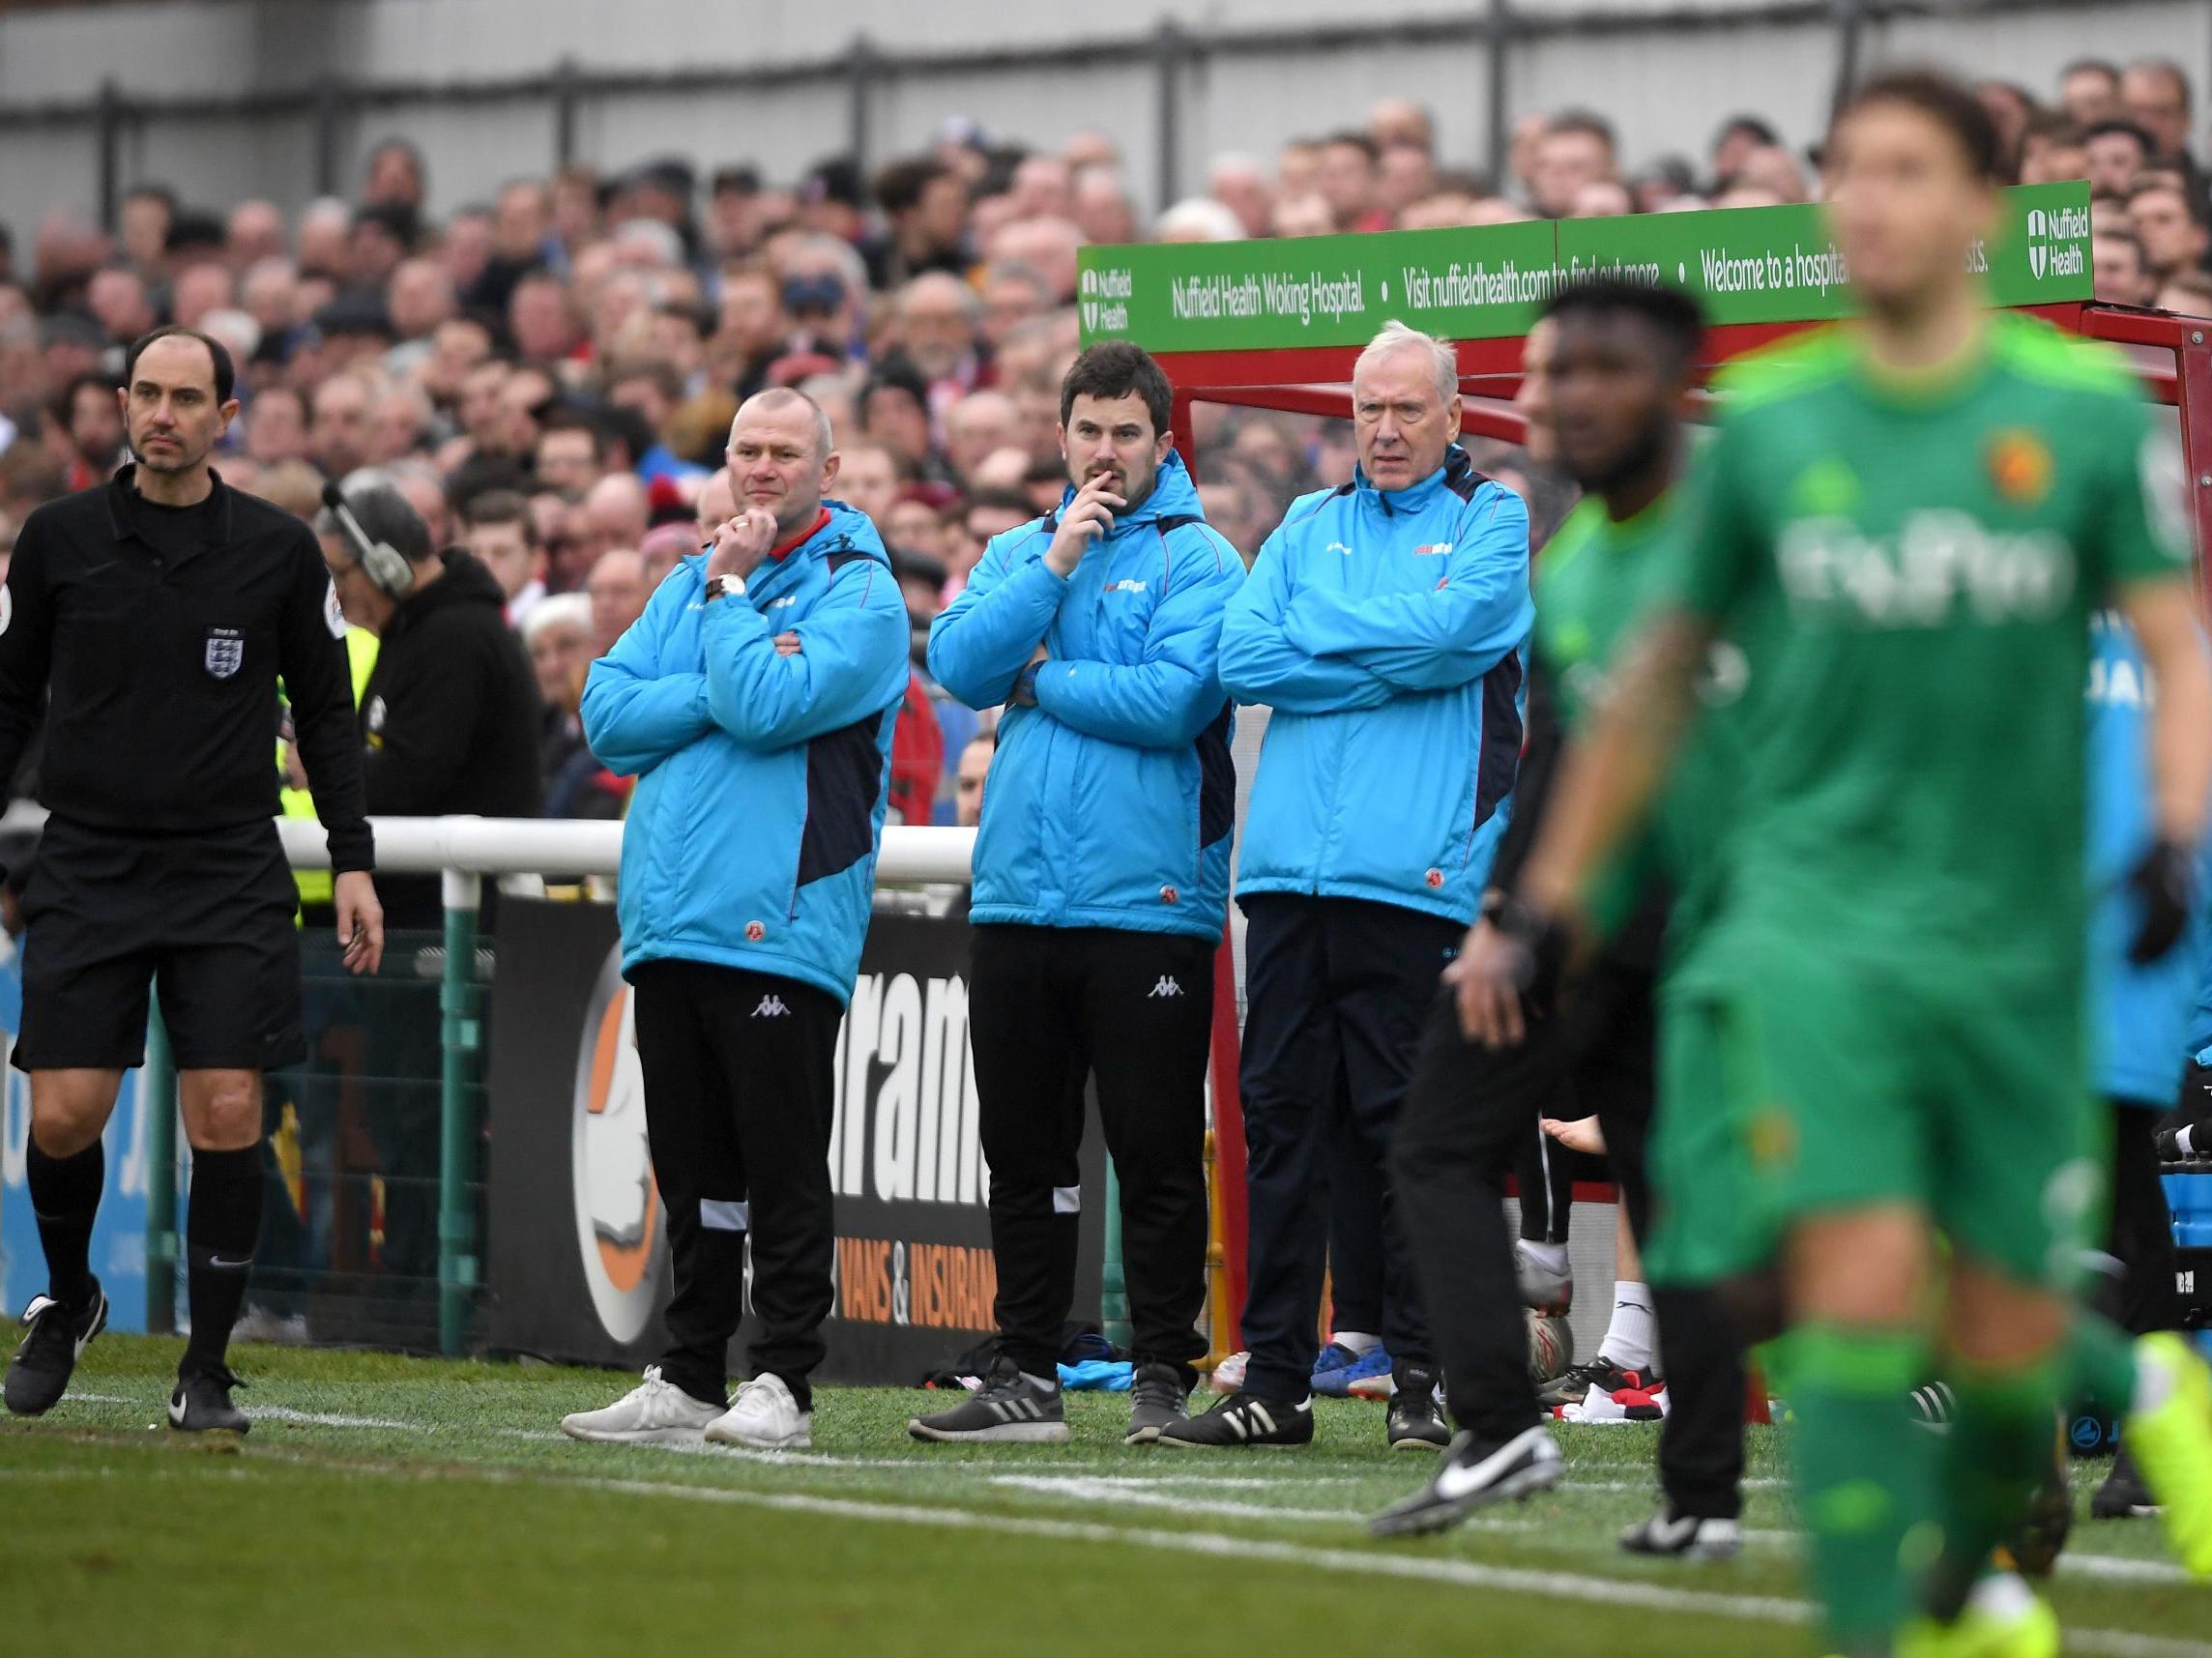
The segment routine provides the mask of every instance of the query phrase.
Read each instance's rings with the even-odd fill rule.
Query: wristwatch
[[[725,574],[708,580],[706,597],[709,602],[716,598],[744,596],[746,590],[743,578],[736,574]]]

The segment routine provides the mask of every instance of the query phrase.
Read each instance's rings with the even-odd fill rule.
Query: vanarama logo
[[[2035,208],[2026,215],[2026,247],[2030,273],[2037,279],[2081,276],[2088,268],[2085,247],[2091,229],[2087,210],[2079,208],[2050,210]]]
[[[663,1228],[648,1146],[643,1078],[635,1043],[632,997],[620,975],[620,946],[614,948],[602,967],[587,1010],[576,1062],[572,1136],[573,1197],[580,1262],[596,1313],[610,1339],[626,1344],[640,1338],[652,1311],[659,1275],[653,1269]]]
[[[1083,333],[1088,336],[1101,334],[1125,334],[1129,329],[1128,304],[1133,294],[1133,276],[1127,267],[1086,266],[1079,276],[1079,297]]]

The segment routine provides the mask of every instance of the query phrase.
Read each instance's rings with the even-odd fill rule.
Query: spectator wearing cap
[[[391,321],[380,298],[372,293],[346,291],[338,294],[315,312],[314,325],[320,347],[319,365],[324,373],[337,373],[359,364],[364,371],[379,365],[394,341]]]
[[[1770,123],[1756,115],[1741,112],[1727,119],[1714,136],[1709,152],[1715,192],[1734,183],[1753,151],[1780,144],[1780,135]]]
[[[412,141],[396,136],[386,136],[371,150],[364,167],[363,200],[369,205],[400,209],[405,217],[409,240],[427,201],[426,169],[420,150]]]
[[[861,334],[862,302],[867,288],[866,267],[851,244],[818,234],[800,238],[781,252],[783,306],[794,324],[787,349],[793,352],[820,354],[840,364],[857,351]]]
[[[518,492],[493,489],[474,498],[463,512],[463,545],[488,570],[505,595],[504,617],[509,628],[521,628],[534,609],[546,597],[546,554],[527,500]]]

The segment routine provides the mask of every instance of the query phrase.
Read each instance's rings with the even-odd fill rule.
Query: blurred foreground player
[[[262,1204],[262,1073],[305,1060],[296,888],[275,828],[278,774],[271,763],[280,676],[334,866],[337,932],[351,972],[373,973],[383,950],[342,616],[315,538],[299,519],[226,486],[209,457],[237,411],[229,354],[209,336],[169,327],[132,344],[120,395],[135,463],[107,483],[44,506],[25,521],[0,599],[0,783],[12,775],[45,704],[41,797],[50,813],[26,901],[23,1029],[12,1062],[31,1075],[27,1184],[49,1271],[49,1290],[23,1316],[29,1330],[5,1376],[8,1410],[37,1415],[56,1404],[107,1309],[88,1253],[104,1175],[102,1140],[125,1070],[143,1062],[151,981],[174,1053],[185,1131],[193,1150],[187,1227],[189,1336],[167,1414],[175,1430],[246,1432],[225,1353],[251,1265]]]
[[[1644,1157],[1655,1099],[1656,987],[1662,953],[1678,950],[1710,904],[1703,886],[1723,824],[1703,782],[1732,756],[1732,713],[1701,727],[1693,773],[1674,790],[1652,834],[1609,878],[1597,919],[1607,939],[1555,1004],[1533,1006],[1517,1041],[1495,1050],[1465,1033],[1450,990],[1435,999],[1392,1148],[1391,1177],[1407,1225],[1458,1439],[1431,1480],[1372,1523],[1382,1535],[1441,1530],[1480,1507],[1556,1485],[1563,1467],[1530,1379],[1520,1285],[1503,1217],[1503,1179],[1538,1120],[1563,1093],[1598,1120],[1630,1229],[1645,1236],[1651,1221]],[[1526,749],[1514,813],[1493,878],[1510,887],[1544,819],[1560,752],[1605,702],[1615,649],[1665,566],[1681,503],[1676,481],[1689,451],[1679,413],[1693,386],[1702,323],[1696,303],[1674,290],[1618,280],[1568,286],[1528,336],[1520,407],[1586,496],[1551,541],[1538,567]],[[1731,1324],[1711,1289],[1675,1287],[1653,1296],[1672,1395],[1659,1448],[1664,1508],[1622,1538],[1631,1551],[1677,1557],[1723,1558],[1737,1550],[1743,1374]],[[1703,688],[1709,703],[1735,702],[1744,690],[1736,656],[1722,646]],[[1470,948],[1491,924],[1476,922]]]
[[[2056,1625],[2041,1603],[1975,1599],[1990,1553],[2024,1512],[2049,1460],[2079,1236],[2104,1183],[2086,1084],[2082,854],[2089,613],[2116,601],[2162,688],[2153,722],[2157,837],[2127,877],[2142,903],[2135,958],[2163,955],[2183,930],[2211,767],[2212,684],[2198,649],[2172,469],[2123,361],[2027,319],[1990,313],[1971,265],[1996,227],[1998,140],[1972,93],[1933,73],[1877,77],[1843,109],[1830,140],[1831,221],[1865,315],[1735,372],[1669,576],[1586,748],[1571,759],[1536,851],[1465,968],[1471,1025],[1493,1042],[1510,1037],[1592,903],[1596,880],[1657,794],[1713,639],[1741,647],[1757,695],[1717,914],[1668,976],[1663,1008],[1660,1203],[1647,1256],[1656,1281],[1709,1284],[1773,1269],[1793,1350],[1796,1477],[1827,1650],[1848,1655],[2054,1652]],[[2156,1335],[2138,1344],[2128,1436],[2186,1564],[2212,1572],[2212,1382],[2179,1341]],[[1939,1341],[1959,1410],[1941,1448],[1910,1430],[1910,1397]],[[1933,1522],[1941,1546],[1916,1598],[1906,1542]]]

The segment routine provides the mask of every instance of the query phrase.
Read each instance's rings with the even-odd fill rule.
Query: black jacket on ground
[[[281,675],[314,800],[337,870],[368,870],[372,861],[348,662],[334,587],[313,535],[300,519],[215,479],[213,492],[199,508],[167,509],[142,500],[128,466],[111,482],[43,505],[23,522],[0,600],[0,784],[15,771],[46,706],[39,799],[56,817],[113,831],[189,836],[269,823],[279,811],[276,746]]]
[[[531,666],[519,640],[504,621],[505,595],[487,569],[464,550],[444,553],[444,575],[404,597],[381,637],[376,664],[364,692],[361,721],[367,809],[371,815],[536,817],[542,807],[538,759],[542,713]],[[433,928],[443,918],[438,876],[388,876],[378,884],[390,926]]]

